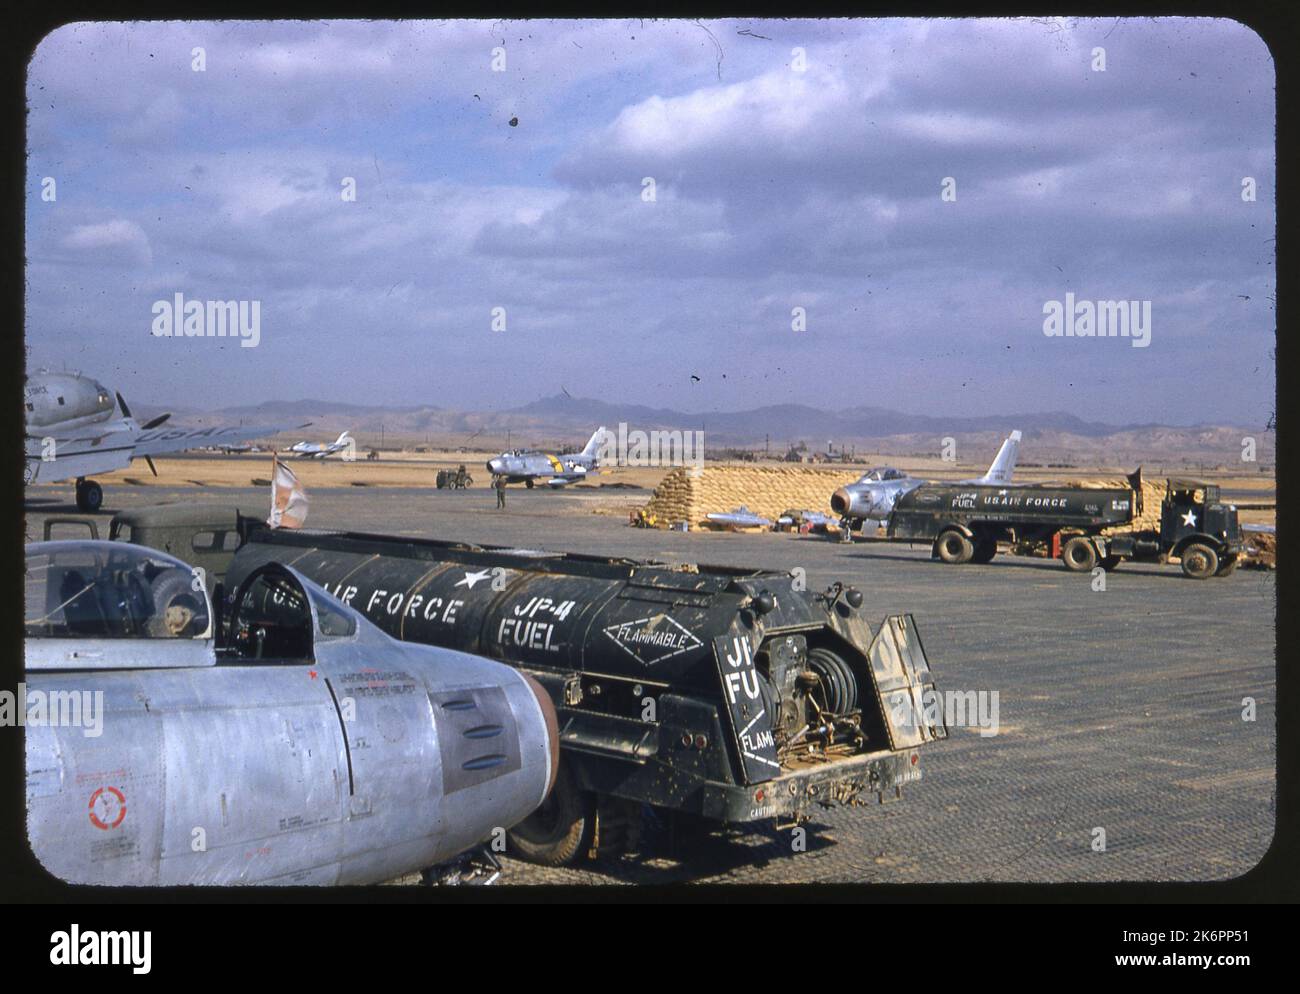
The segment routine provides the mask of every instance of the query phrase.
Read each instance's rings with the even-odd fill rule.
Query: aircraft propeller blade
[[[145,455],[144,458],[152,473],[155,477],[159,476],[151,456]]]
[[[147,422],[142,426],[142,430],[148,430],[157,427],[163,423],[170,417],[170,413],[165,413]],[[128,405],[120,391],[115,391],[115,395],[123,415],[128,418],[133,416]]]

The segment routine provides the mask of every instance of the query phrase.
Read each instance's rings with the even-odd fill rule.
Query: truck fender
[[[1168,556],[1176,558],[1180,558],[1185,548],[1189,545],[1195,543],[1204,544],[1215,550],[1221,556],[1227,547],[1221,538],[1202,533],[1194,533],[1183,538],[1169,551]]]
[[[936,537],[944,532],[948,530],[956,530],[962,533],[968,538],[976,538],[975,532],[965,523],[956,521],[948,521],[941,524],[936,531]]]
[[[974,532],[964,523],[953,521],[948,521],[939,525],[936,530],[931,549],[931,559],[939,559],[939,539],[946,531],[955,530],[963,534],[966,538],[974,540],[976,537]]]

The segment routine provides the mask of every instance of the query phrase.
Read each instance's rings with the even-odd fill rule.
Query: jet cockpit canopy
[[[212,634],[212,608],[201,577],[187,563],[159,551],[121,542],[84,540],[40,542],[29,545],[26,551],[25,604],[24,626],[26,638],[135,639],[204,639]]]
[[[858,483],[867,483],[906,479],[906,474],[902,471],[892,467],[875,467],[871,469],[859,479]]]

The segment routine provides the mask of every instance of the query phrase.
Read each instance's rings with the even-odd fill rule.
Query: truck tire
[[[954,528],[949,528],[939,535],[935,544],[935,550],[938,557],[941,561],[951,564],[961,564],[969,562],[973,557],[975,549],[971,541],[961,532]]]
[[[981,538],[975,545],[974,553],[970,562],[977,564],[985,564],[991,561],[998,552],[996,539],[988,538]]]
[[[1219,568],[1219,561],[1217,553],[1210,546],[1198,542],[1194,542],[1185,547],[1181,554],[1181,567],[1185,576],[1194,579],[1206,579],[1215,575]]]
[[[1124,557],[1116,555],[1109,555],[1102,557],[1099,561],[1099,565],[1107,572],[1113,572],[1122,562]]]
[[[1234,573],[1239,563],[1240,557],[1236,554],[1232,554],[1221,558],[1219,566],[1215,573],[1215,577],[1228,577]]]
[[[567,765],[562,760],[553,789],[541,806],[508,833],[508,851],[536,864],[555,867],[573,864],[584,858],[591,849],[596,827],[596,801],[593,795],[576,788]]]
[[[1091,540],[1084,536],[1075,536],[1067,541],[1062,549],[1061,558],[1067,569],[1076,572],[1090,572],[1098,563],[1096,550]]]

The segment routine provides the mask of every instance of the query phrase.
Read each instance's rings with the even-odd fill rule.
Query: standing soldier
[[[496,490],[497,500],[496,509],[504,509],[506,505],[505,493],[506,485],[506,479],[504,475],[496,475],[493,481],[493,485]]]

